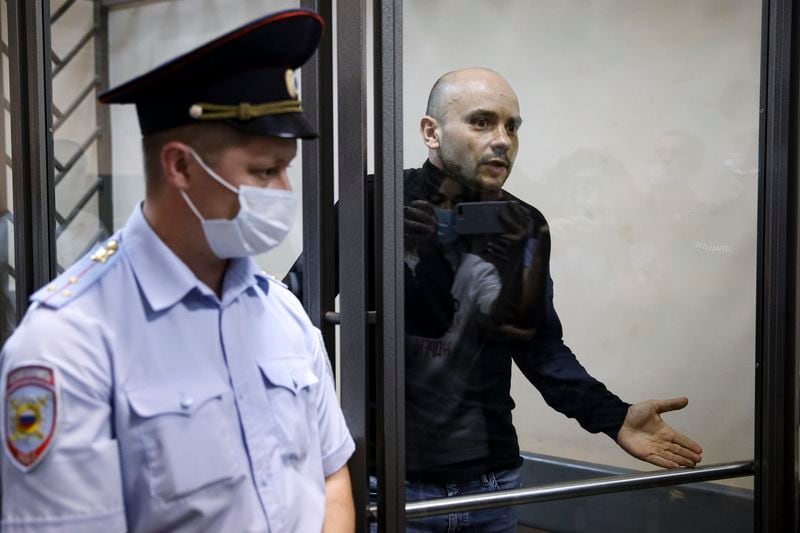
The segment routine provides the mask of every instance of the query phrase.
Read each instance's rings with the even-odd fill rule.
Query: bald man
[[[692,467],[701,460],[701,446],[664,423],[659,414],[686,407],[687,398],[625,403],[589,374],[562,340],[562,327],[553,305],[553,283],[549,273],[550,238],[546,220],[540,211],[502,189],[513,167],[519,147],[519,130],[522,123],[517,95],[504,78],[492,70],[472,68],[446,73],[433,86],[419,130],[429,156],[421,168],[404,171],[406,346],[406,430],[407,501],[519,488],[520,449],[511,414],[514,404],[510,394],[512,359],[553,408],[577,421],[589,432],[606,434],[632,456],[664,468]],[[506,508],[451,514],[409,521],[409,531],[517,531],[514,509]]]
[[[702,447],[664,423],[659,414],[684,407],[688,399],[650,400],[632,405],[625,403],[588,374],[562,340],[562,327],[553,305],[553,286],[548,267],[550,246],[547,222],[538,210],[502,189],[512,170],[519,147],[519,131],[522,123],[517,96],[507,80],[488,69],[464,69],[445,74],[434,85],[419,129],[429,157],[422,168],[405,172],[407,302],[413,302],[406,316],[407,460],[408,500],[415,500],[519,487],[519,445],[510,414],[514,404],[509,392],[512,359],[553,408],[576,420],[589,432],[604,432],[634,457],[665,468],[691,467],[701,460]],[[449,531],[468,524],[477,531],[516,531],[514,509],[494,509],[434,517],[411,523],[420,530]],[[477,201],[479,216],[485,228],[461,225],[458,211]],[[497,208],[502,230],[492,227],[491,208]],[[443,280],[451,280],[448,297],[443,298]]]

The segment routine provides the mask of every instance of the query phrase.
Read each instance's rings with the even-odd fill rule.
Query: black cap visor
[[[314,139],[319,135],[311,125],[301,113],[287,113],[260,117],[248,121],[230,120],[226,120],[222,122],[241,131],[255,135],[270,136],[285,138]]]

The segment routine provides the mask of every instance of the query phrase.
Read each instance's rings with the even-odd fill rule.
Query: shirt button
[[[267,486],[267,479],[262,477],[260,480],[260,483],[262,487]]]
[[[180,402],[180,406],[185,410],[190,408],[193,404],[193,399],[190,397],[183,397]]]

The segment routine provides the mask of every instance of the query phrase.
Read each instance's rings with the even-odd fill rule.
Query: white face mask
[[[238,195],[240,208],[238,214],[232,219],[204,219],[185,192],[181,191],[184,200],[201,222],[208,243],[213,252],[220,258],[235,258],[262,254],[272,249],[282,242],[291,229],[294,219],[296,207],[296,196],[294,192],[241,185],[238,189],[226,181],[215,172],[190,148],[190,152],[199,165],[215,180],[229,190]]]

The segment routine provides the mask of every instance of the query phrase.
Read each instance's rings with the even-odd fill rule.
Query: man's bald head
[[[428,148],[430,162],[469,189],[480,192],[487,198],[498,195],[511,170],[518,148],[517,131],[521,123],[518,98],[509,84],[502,76],[491,70],[483,68],[468,68],[449,72],[438,79],[430,93],[426,115],[420,120],[420,131],[423,141]]]
[[[498,73],[488,68],[474,67],[455,70],[444,74],[435,82],[430,92],[427,103],[426,114],[440,122],[444,121],[448,109],[451,102],[459,98],[462,92],[472,83],[481,83],[507,90],[516,100],[516,95],[507,80]]]

